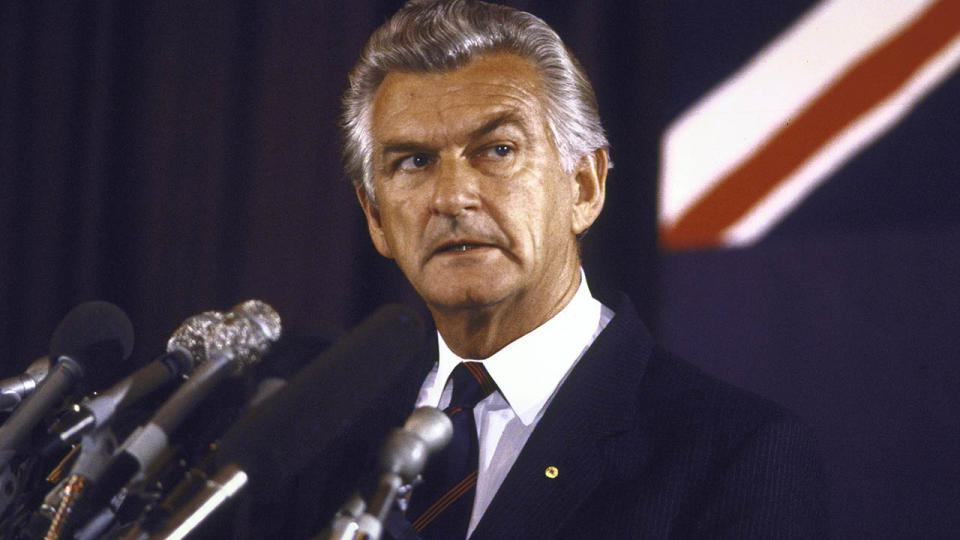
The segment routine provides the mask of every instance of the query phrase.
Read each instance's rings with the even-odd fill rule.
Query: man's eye
[[[490,157],[505,157],[509,155],[513,150],[509,145],[500,144],[502,145],[495,145],[485,149],[484,153]]]
[[[401,160],[398,164],[397,168],[400,170],[412,170],[421,168],[429,165],[431,159],[429,155],[425,154],[414,154]]]

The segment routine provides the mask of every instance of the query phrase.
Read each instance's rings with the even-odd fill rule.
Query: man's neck
[[[439,332],[452,351],[461,358],[478,360],[487,358],[515,340],[530,332],[560,312],[571,300],[575,295],[580,283],[579,264],[570,277],[566,276],[558,277],[558,282],[566,282],[567,286],[551,298],[544,301],[532,301],[522,298],[508,305],[499,304],[495,306],[444,310],[431,308],[431,312]]]

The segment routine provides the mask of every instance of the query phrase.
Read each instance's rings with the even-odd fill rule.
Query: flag
[[[826,468],[827,492],[836,537],[949,538],[960,524],[960,326],[960,3],[956,0],[829,0],[777,3],[779,11],[758,2],[738,2],[711,9],[704,32],[691,33],[683,16],[702,16],[683,6],[666,19],[676,62],[669,68],[672,120],[662,134],[658,228],[663,261],[659,333],[666,344],[713,373],[772,398],[799,412],[819,437]]]
[[[720,245],[742,245],[757,241],[859,151],[883,136],[960,66],[960,2],[948,0],[900,0],[893,2],[854,0],[833,0],[815,6],[749,62],[688,109],[668,129],[664,137],[661,182],[660,226],[662,243],[670,249]]]

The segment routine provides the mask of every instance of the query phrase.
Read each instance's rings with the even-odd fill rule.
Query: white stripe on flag
[[[754,153],[857,62],[890,37],[911,24],[935,0],[902,0],[895,2],[876,0],[829,0],[818,4],[738,71],[685,112],[665,132],[662,153],[660,192],[660,228],[669,228],[722,179]],[[756,240],[832,171],[896,122],[918,100],[951,73],[959,63],[957,38],[935,55],[892,95],[876,105],[843,129],[780,183],[722,235],[725,242],[740,244]]]
[[[833,172],[905,117],[916,103],[954,71],[960,64],[960,37],[958,37],[940,54],[936,56],[911,78],[904,88],[853,123],[786,179],[743,218],[724,233],[724,242],[729,245],[746,245],[756,241],[763,236]]]

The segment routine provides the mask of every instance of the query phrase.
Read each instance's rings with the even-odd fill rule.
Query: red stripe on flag
[[[660,230],[660,244],[669,249],[703,247],[721,243],[723,232],[746,215],[751,208],[766,196],[829,141],[865,113],[893,94],[926,62],[960,33],[960,0],[940,0],[932,5],[910,25],[864,57],[816,98],[791,122],[780,128],[749,158],[721,179],[681,216],[672,226]]]

